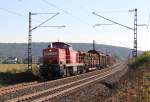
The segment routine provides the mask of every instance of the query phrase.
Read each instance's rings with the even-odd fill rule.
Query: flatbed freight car
[[[42,64],[41,66],[40,64],[40,73],[42,77],[49,80],[52,79],[56,79],[62,77],[66,77],[70,76],[84,73],[88,72],[92,70],[104,68],[109,65],[110,66],[114,64],[114,61],[112,56],[108,54],[106,55],[95,50],[91,50],[87,52],[77,51],[73,50],[72,46],[63,42],[54,42],[49,45],[48,46],[47,48],[43,49]]]

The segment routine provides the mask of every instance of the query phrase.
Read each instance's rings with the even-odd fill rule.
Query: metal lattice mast
[[[133,53],[133,57],[137,57],[137,9],[135,9],[134,22],[134,46]]]
[[[106,20],[107,20],[113,23],[125,27],[126,28],[134,31],[134,45],[133,45],[132,55],[133,57],[137,57],[137,26],[147,26],[146,24],[142,24],[142,25],[137,25],[137,9],[129,10],[129,12],[134,12],[134,28],[132,28],[124,25],[97,14],[94,11],[93,14],[102,18]],[[97,24],[95,26],[104,25],[104,24]],[[107,25],[110,25],[110,24],[107,24]],[[105,24],[106,25],[106,24]]]
[[[65,25],[59,26],[41,26],[43,25],[47,22],[49,21],[59,14],[60,13],[33,13],[29,12],[29,27],[28,40],[28,71],[32,71],[32,31],[38,28],[39,27],[56,27],[60,28],[61,27],[65,27]],[[32,28],[31,23],[32,23],[31,20],[32,20],[31,17],[33,15],[38,15],[39,14],[54,14],[52,16],[44,21],[38,25]]]
[[[32,40],[31,27],[31,12],[29,12],[29,26],[28,39],[28,71],[31,71],[32,69],[32,52],[31,49],[32,51],[32,47],[31,43],[32,45]]]

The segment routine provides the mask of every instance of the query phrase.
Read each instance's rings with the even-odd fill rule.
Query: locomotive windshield
[[[71,45],[61,42],[53,42],[51,47],[54,48],[61,48],[66,49],[73,50]]]

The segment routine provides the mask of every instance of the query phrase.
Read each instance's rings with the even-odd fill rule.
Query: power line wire
[[[12,11],[13,10],[9,10],[5,8],[0,8],[0,10],[4,11],[10,14],[16,15],[22,17],[26,17],[20,13]]]
[[[133,28],[126,26],[115,21],[109,19],[98,14],[94,12],[92,12],[93,14],[104,19],[109,21],[113,23],[124,27],[128,29],[133,30]]]
[[[26,16],[22,14],[8,9],[4,8],[0,8],[0,10],[8,13],[14,15],[21,17],[23,17],[24,19],[28,18]],[[36,19],[33,19],[37,22],[42,22]],[[43,14],[45,14],[44,12]],[[47,14],[48,14],[48,13],[47,12]],[[53,13],[52,12],[52,14],[53,14]]]
[[[51,17],[38,25],[32,29],[30,30],[33,30],[37,28],[42,26],[44,24],[49,21],[53,18],[59,14],[60,13],[57,13]],[[34,14],[33,12],[32,14]],[[41,14],[40,12],[39,14]],[[43,12],[42,14],[44,14]],[[46,12],[46,14],[47,14],[47,13]]]
[[[106,11],[96,12],[99,13],[129,13],[129,10],[113,10],[115,11],[111,10],[113,11],[109,10],[111,11]]]
[[[53,4],[46,0],[42,0],[43,2],[51,6],[52,7],[53,7],[61,11],[70,16],[78,21],[83,23],[91,27],[90,24],[84,21],[78,17],[73,15],[73,14],[59,7],[54,4]]]

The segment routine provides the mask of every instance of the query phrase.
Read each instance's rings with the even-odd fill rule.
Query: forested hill
[[[23,58],[27,57],[27,44],[25,43],[0,43],[0,57],[16,57]],[[122,59],[126,59],[129,55],[130,54],[131,56],[131,49],[122,47],[113,46],[100,44],[96,44],[96,50],[100,51],[104,53],[112,53],[114,55],[118,56]],[[34,57],[38,57],[41,56],[42,52],[42,49],[46,47],[47,47],[48,43],[33,43],[32,48],[32,53]],[[74,50],[87,51],[91,49],[92,49],[92,44],[86,43],[68,43],[72,45]]]

